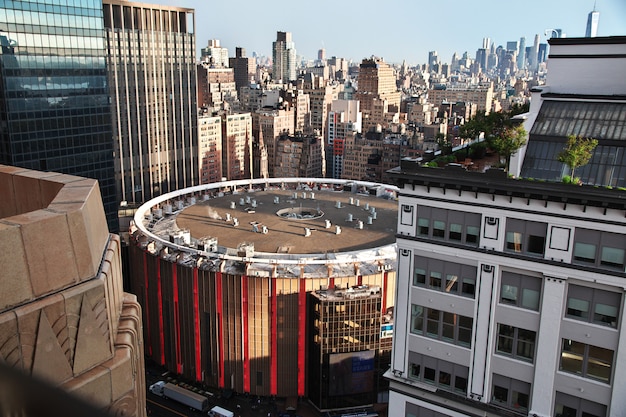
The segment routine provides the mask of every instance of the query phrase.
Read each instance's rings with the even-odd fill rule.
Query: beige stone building
[[[484,111],[488,114],[492,109],[494,93],[492,84],[484,85],[481,84],[476,86],[458,87],[449,87],[441,89],[430,89],[428,92],[428,102],[440,107],[443,102],[454,103],[458,102],[475,103],[478,111]]]
[[[24,375],[35,384],[42,382],[53,392],[58,387],[81,398],[94,407],[95,416],[99,410],[115,415],[142,417],[146,415],[145,378],[143,355],[141,308],[135,296],[123,292],[119,236],[109,233],[97,181],[63,174],[38,172],[0,164],[0,266],[0,361],[8,374]],[[32,392],[22,385],[0,380],[0,411],[5,415],[31,415],[36,404],[35,396],[41,399],[47,389]],[[49,404],[53,412],[63,412]],[[71,410],[75,404],[62,404]]]
[[[220,116],[214,116],[200,115],[198,118],[198,140],[200,168],[200,184],[206,184],[221,181],[222,177],[222,120]]]
[[[379,124],[384,126],[387,119],[385,113],[398,113],[400,108],[401,94],[396,85],[396,77],[394,68],[380,58],[372,57],[373,58],[363,60],[359,68],[358,87],[355,98],[360,101],[361,110],[363,113],[363,131],[365,132]]]

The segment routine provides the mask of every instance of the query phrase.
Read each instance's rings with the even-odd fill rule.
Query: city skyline
[[[436,50],[441,60],[449,63],[454,52],[460,55],[467,51],[473,57],[476,50],[481,47],[483,38],[489,38],[498,46],[524,37],[531,42],[538,33],[542,43],[547,41],[546,30],[559,28],[569,37],[584,37],[588,13],[594,9],[600,12],[597,36],[611,36],[626,35],[626,3],[620,0],[605,0],[573,2],[562,0],[550,1],[530,0],[516,9],[502,8],[502,3],[494,0],[458,3],[451,0],[434,3],[418,3],[394,1],[385,4],[392,12],[378,26],[373,19],[381,16],[379,4],[371,0],[362,1],[352,10],[333,10],[337,5],[326,0],[321,0],[315,8],[307,8],[299,3],[293,4],[285,11],[269,8],[253,7],[254,3],[244,0],[226,3],[211,3],[195,0],[155,0],[156,4],[195,8],[197,29],[196,33],[197,49],[205,47],[209,39],[220,39],[222,46],[229,49],[229,56],[234,56],[235,47],[245,47],[248,57],[254,54],[272,57],[272,44],[278,31],[291,32],[298,56],[314,61],[320,48],[325,48],[327,57],[337,56],[358,62],[373,55],[392,63],[401,63],[404,59],[410,66],[427,62],[428,51]],[[439,12],[439,18],[432,17]],[[372,20],[370,24],[363,23]]]

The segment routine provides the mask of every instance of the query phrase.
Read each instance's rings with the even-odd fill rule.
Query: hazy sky
[[[584,37],[588,13],[595,7],[600,12],[598,36],[626,35],[626,0],[457,0],[385,0],[333,1],[329,0],[277,2],[242,0],[214,1],[206,0],[148,0],[149,3],[195,8],[197,48],[205,47],[210,39],[220,39],[222,47],[228,48],[230,56],[234,56],[235,47],[245,47],[247,57],[253,54],[271,56],[271,49],[277,31],[291,32],[298,54],[308,59],[315,59],[320,48],[325,48],[327,57],[335,56],[358,61],[373,55],[381,57],[387,62],[398,63],[405,59],[410,66],[427,62],[428,51],[437,50],[441,61],[449,63],[454,52],[461,54],[467,50],[473,59],[484,37],[489,37],[496,46],[525,37],[527,46],[532,45],[536,33],[541,36],[541,42],[546,42],[545,29],[559,28],[570,37]]]

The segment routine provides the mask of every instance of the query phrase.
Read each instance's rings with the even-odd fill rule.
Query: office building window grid
[[[602,268],[615,269],[623,271],[625,267],[626,251],[626,236],[620,234],[577,228],[574,237],[574,247],[572,263],[586,265],[590,265]]]
[[[413,304],[411,307],[411,333],[424,336],[465,347],[471,347],[473,318],[459,315],[457,314]]]
[[[569,339],[562,339],[562,344],[560,366],[559,370],[592,379],[608,384],[610,383],[612,371],[614,355],[614,351],[607,349],[579,342]]]
[[[536,311],[539,311],[542,282],[541,278],[504,271],[501,276],[500,295],[500,303]]]
[[[508,356],[525,361],[534,362],[536,338],[536,332],[512,326],[506,324],[498,323],[498,329],[496,349],[496,353],[499,354]]]
[[[419,206],[417,213],[417,236],[446,240],[452,242],[472,246],[477,246],[479,241],[479,235],[481,218],[481,214],[471,213],[466,213],[458,211],[421,206]]]
[[[416,257],[413,281],[413,285],[424,287],[452,294],[474,298],[475,294],[476,280],[476,267],[450,262],[422,257]]]
[[[492,393],[492,398],[491,402],[499,406],[521,412],[525,415],[530,403],[530,392],[531,384],[504,376],[496,374],[493,374]]]
[[[621,299],[621,294],[613,292],[571,284],[568,287],[567,306],[565,315],[569,318],[616,328],[618,324],[618,318],[620,313]]]
[[[411,353],[409,367],[409,377],[414,380],[437,386],[438,388],[464,396],[467,390],[468,382],[469,368],[464,366],[426,356]]]

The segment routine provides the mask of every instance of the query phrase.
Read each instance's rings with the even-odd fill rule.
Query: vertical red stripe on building
[[[305,336],[306,326],[306,280],[301,277],[299,284],[298,318],[299,322],[298,337],[298,396],[305,396],[305,346],[306,340]]]
[[[272,278],[270,281],[271,289],[271,302],[270,321],[271,319],[270,328],[270,347],[271,351],[270,358],[270,395],[274,396],[278,394],[277,385],[277,381],[278,377],[277,372],[277,358],[278,354],[277,349],[277,298],[276,279]]]
[[[149,286],[149,279],[147,265],[147,253],[143,251],[143,267],[145,283],[145,300],[142,307],[145,309],[145,316],[146,320],[145,324],[147,331],[147,337],[148,355],[152,357],[152,344],[150,326],[149,294],[148,290]]]
[[[157,304],[158,308],[159,324],[159,335],[160,357],[160,365],[165,365],[164,333],[163,312],[162,290],[161,271],[161,263],[159,258],[156,258],[157,272],[157,296],[158,300]]]
[[[177,274],[177,264],[175,261],[172,265],[173,296],[174,314],[174,329],[176,341],[176,368],[178,374],[182,374],[181,349],[180,351],[180,330],[179,307],[178,291]]]
[[[200,334],[199,300],[198,270],[196,266],[193,269],[193,285],[194,327],[195,355],[195,359],[196,381],[202,381],[201,351]]]
[[[218,351],[219,349],[218,372],[218,388],[224,388],[225,386],[224,350],[223,331],[223,325],[222,320],[223,314],[222,291],[222,272],[216,272],[215,280],[216,284],[216,299],[217,321]]]
[[[335,281],[334,277],[331,277],[329,280],[329,287],[330,289],[334,289],[335,285]]]
[[[362,285],[362,275],[358,275],[357,278],[357,285],[360,286]]]
[[[242,314],[242,326],[243,360],[243,388],[245,393],[250,393],[250,388],[249,347],[248,313],[248,277],[244,274],[241,278]]]
[[[383,284],[382,305],[382,314],[386,314],[386,312],[387,306],[386,308],[387,295],[388,287],[387,289],[388,281],[388,272],[384,272],[383,275]]]

